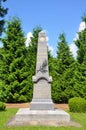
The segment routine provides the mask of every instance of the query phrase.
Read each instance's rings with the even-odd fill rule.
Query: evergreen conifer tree
[[[80,64],[82,64],[83,63],[86,56],[86,16],[83,16],[82,19],[83,22],[85,22],[85,26],[84,30],[83,30],[79,32],[78,33],[78,38],[75,42],[76,45],[78,49],[77,54],[77,59]]]
[[[21,23],[19,19],[20,18],[12,18],[12,19],[8,21],[8,24],[6,32],[6,36],[2,39],[3,47],[3,52],[1,56],[2,58],[2,63],[1,70],[0,68],[1,73],[0,77],[3,82],[5,85],[3,87],[3,92],[0,100],[4,100],[3,99],[7,102],[18,102],[27,101],[28,89],[28,80],[27,82],[28,72],[26,70],[26,65],[25,60],[27,56],[27,51],[25,47],[25,37],[21,27]]]
[[[58,62],[59,72],[61,75],[68,67],[69,69],[69,67],[74,61],[74,59],[71,52],[70,51],[68,44],[66,40],[65,35],[63,32],[61,35],[60,33],[59,40],[61,41],[58,42],[57,51],[57,58]]]
[[[86,14],[84,14],[82,18],[82,20],[85,24],[85,26],[83,30],[79,32],[78,33],[78,37],[76,41],[75,42],[76,45],[78,49],[77,54],[77,61],[79,65],[78,64],[78,68],[79,72],[78,70],[79,76],[78,84],[77,87],[78,85],[77,89],[79,92],[78,91],[79,96],[84,97],[86,100]]]
[[[55,72],[54,81],[52,85],[52,96],[54,101],[57,102],[67,102],[70,96],[69,95],[67,96],[68,93],[67,92],[71,90],[69,87],[69,82],[66,81],[69,81],[69,79],[67,79],[72,77],[72,75],[68,77],[67,78],[66,80],[65,76],[66,75],[64,74],[69,72],[69,68],[70,70],[73,63],[74,63],[74,59],[71,53],[67,42],[65,36],[64,32],[63,34],[60,34],[59,39],[58,45],[57,48],[57,58],[55,62]]]

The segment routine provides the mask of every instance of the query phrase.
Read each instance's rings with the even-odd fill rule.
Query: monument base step
[[[31,103],[30,104],[30,110],[54,110],[54,105],[51,99],[33,99]]]
[[[22,125],[27,124],[31,125],[32,124],[33,126],[33,123],[36,123],[40,125],[43,124],[44,121],[46,125],[47,122],[50,126],[53,122],[54,125],[57,123],[63,124],[71,122],[70,121],[70,115],[66,112],[65,111],[60,109],[50,110],[31,110],[28,108],[22,108],[20,109],[19,109],[14,118],[15,119],[11,119],[11,120],[8,124],[8,126],[13,125]],[[41,123],[41,124],[39,123],[40,121]]]
[[[70,118],[69,114],[65,112],[65,111],[60,109],[50,110],[31,110],[28,108],[23,108],[19,109],[19,110],[16,114],[16,121],[25,121],[29,120],[27,121],[32,120],[53,120],[64,121],[69,122]]]

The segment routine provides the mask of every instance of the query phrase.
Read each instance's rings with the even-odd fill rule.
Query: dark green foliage
[[[22,102],[26,102],[27,100],[27,98],[23,95],[21,95],[18,100],[18,101],[22,103]]]
[[[0,101],[2,101],[6,102],[5,98],[6,96],[5,87],[7,87],[5,83],[3,82],[5,81],[0,80]]]
[[[51,74],[53,78],[52,87],[52,95],[53,101],[57,103],[57,102],[60,103],[67,103],[70,98],[78,96],[79,97],[85,98],[86,100],[86,64],[85,45],[84,47],[82,51],[81,50],[82,54],[84,51],[84,57],[82,61],[84,61],[80,64],[76,59],[75,61],[69,49],[69,47],[66,41],[65,36],[64,34],[61,34],[59,38],[60,41],[58,42],[57,51],[57,58],[50,58],[49,62],[50,66],[50,76]],[[84,36],[83,41],[85,44],[84,40],[86,36],[85,37],[85,33]],[[79,42],[79,39],[78,40]],[[81,61],[81,58],[80,59]]]
[[[65,37],[65,36],[64,32],[63,34],[60,34],[59,39],[60,41],[58,43],[57,50],[57,54],[58,66],[58,70],[61,75],[68,67],[69,69],[69,67],[74,61],[72,54],[70,51],[70,50]]]
[[[84,30],[78,33],[79,38],[75,41],[75,43],[78,48],[77,55],[77,59],[80,64],[81,64],[85,61],[83,60],[86,60],[86,29],[84,29]]]
[[[78,33],[78,37],[76,41],[75,42],[75,43],[78,48],[77,55],[77,59],[80,64],[82,64],[84,61],[86,64],[86,15],[85,13],[82,17],[82,21],[85,23],[85,27],[84,30],[83,30],[79,32]]]
[[[6,104],[2,102],[0,102],[0,111],[4,111],[6,108]]]
[[[21,23],[19,19],[20,18],[12,18],[9,22],[8,20],[8,24],[6,32],[6,36],[2,39],[3,45],[1,56],[1,63],[2,65],[0,71],[0,77],[3,83],[2,87],[2,91],[0,91],[0,93],[2,93],[1,99],[0,100],[4,100],[6,102],[20,102],[24,99],[24,101],[26,101],[28,96],[27,93],[29,93],[28,86],[28,73],[26,67],[27,67],[26,64],[25,60],[27,56],[27,50],[25,46],[25,38],[23,32],[22,33]],[[22,99],[22,95],[26,97]],[[17,92],[17,96],[16,94]]]
[[[4,18],[7,13],[8,9],[3,7],[2,4],[2,2],[5,2],[7,0],[0,0],[0,36],[4,30],[4,26],[5,22]]]
[[[69,99],[68,103],[70,111],[73,112],[86,112],[86,100],[83,98],[79,97],[75,97],[70,99]]]
[[[50,62],[50,67],[51,67],[50,71],[52,71],[51,74],[53,78],[52,89],[52,97],[54,102],[60,102],[60,103],[64,102],[64,103],[68,101],[68,100],[72,95],[70,91],[72,87],[70,84],[70,81],[72,77],[72,65],[74,62],[73,56],[72,55],[69,49],[69,47],[66,41],[65,35],[63,34],[61,34],[59,38],[60,41],[58,43],[57,58],[52,59],[51,63],[52,62],[51,64]],[[68,78],[68,74],[69,72],[70,76]]]
[[[85,26],[84,30],[83,30],[80,32],[78,32],[78,37],[76,41],[75,42],[75,43],[78,48],[77,55],[78,69],[77,67],[78,70],[75,76],[76,76],[77,80],[76,78],[76,83],[77,83],[74,87],[76,88],[78,95],[76,96],[80,96],[86,99],[86,14],[84,14],[83,18],[82,16],[82,21],[85,22]]]
[[[60,94],[56,92],[60,91],[60,89],[58,90],[57,86],[58,82],[58,78],[59,76],[57,72],[57,62],[56,58],[50,56],[49,59],[49,70],[50,74],[52,77],[53,81],[51,85],[52,90],[51,88],[52,91],[52,98],[54,102],[57,102],[57,100],[60,100],[58,99],[60,95],[58,95]]]
[[[29,46],[27,48],[25,45],[25,39],[26,41],[23,31],[22,33],[21,23],[19,19],[20,18],[13,18],[9,21],[8,22],[8,26],[6,31],[6,35],[2,40],[3,44],[3,48],[1,50],[0,57],[1,55],[1,60],[0,65],[1,63],[0,74],[1,84],[0,89],[1,87],[0,94],[0,99],[1,101],[10,102],[22,102],[31,101],[32,97],[33,88],[32,77],[35,73],[36,59],[37,48],[37,44],[38,34],[40,30],[40,28],[35,28],[33,31],[33,37],[31,38],[31,42]]]

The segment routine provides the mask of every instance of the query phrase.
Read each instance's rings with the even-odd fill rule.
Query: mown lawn
[[[86,130],[86,113],[70,113],[72,119],[77,122],[81,124],[83,126],[79,128],[77,127],[68,127],[70,126],[66,127],[56,127],[42,126],[19,126],[11,127],[7,127],[6,124],[13,115],[15,115],[15,113],[16,113],[18,109],[16,108],[10,108],[5,111],[3,112],[0,112],[0,130]]]

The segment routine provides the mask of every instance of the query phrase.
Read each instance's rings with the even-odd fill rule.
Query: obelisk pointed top
[[[43,31],[39,32],[39,37],[46,37],[46,33],[43,29]]]
[[[41,42],[46,44],[47,40],[46,39],[46,32],[45,31],[41,31],[40,33],[39,31],[39,35],[38,42]]]

